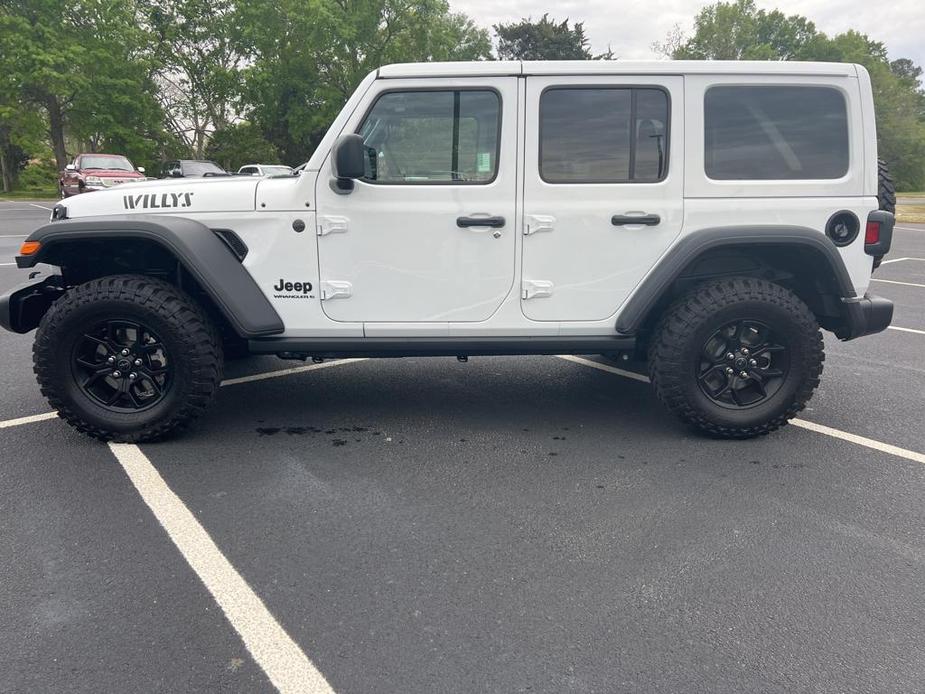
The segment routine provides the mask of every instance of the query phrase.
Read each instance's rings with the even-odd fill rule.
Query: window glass
[[[499,148],[500,101],[496,92],[485,90],[387,92],[379,97],[359,130],[367,149],[367,163],[366,180],[383,183],[484,183],[493,180],[496,174]]]
[[[128,159],[122,156],[96,155],[82,155],[80,158],[80,169],[90,169],[134,171],[134,168]]]
[[[846,103],[841,93],[834,88],[790,86],[716,86],[706,91],[704,105],[705,129],[705,172],[708,177],[720,180],[770,180],[835,179],[845,175],[849,165],[849,142]]]
[[[540,174],[545,181],[552,183],[578,183],[655,182],[665,177],[667,162],[668,97],[662,90],[650,88],[602,88],[556,88],[545,90],[540,100]]]
[[[208,174],[223,174],[226,172],[213,162],[205,160],[188,160],[183,162],[182,166],[184,176],[196,177]]]

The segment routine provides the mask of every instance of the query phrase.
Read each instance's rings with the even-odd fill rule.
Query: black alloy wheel
[[[72,356],[72,366],[75,379],[82,391],[98,404],[117,412],[130,412],[148,409],[161,402],[166,395],[172,383],[171,365],[167,349],[160,339],[150,328],[136,321],[113,319],[97,323],[76,342]]]
[[[790,359],[789,349],[782,339],[777,338],[769,326],[759,320],[743,319],[728,324],[713,333],[704,343],[697,371],[697,382],[702,392],[712,401],[721,406],[731,408],[746,408],[755,406],[774,396],[779,389],[789,373]]]

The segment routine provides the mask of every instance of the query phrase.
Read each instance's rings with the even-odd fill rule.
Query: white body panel
[[[395,323],[414,322],[483,321],[494,313],[511,290],[514,276],[515,194],[518,159],[517,136],[517,79],[510,77],[454,80],[453,86],[463,88],[479,87],[498,91],[501,102],[501,143],[495,179],[487,184],[398,184],[357,182],[349,195],[335,193],[323,173],[316,182],[320,282],[349,284],[349,296],[326,299],[323,304],[325,313],[334,320]],[[372,87],[342,132],[356,132],[364,116],[380,94],[387,90],[416,90],[446,87],[443,80],[394,80]],[[458,217],[499,216],[506,220],[503,228],[456,226]]]
[[[682,77],[594,76],[527,77],[524,184],[523,312],[529,318],[540,321],[593,321],[609,318],[680,233],[683,219],[684,90]],[[552,87],[655,87],[666,91],[671,106],[670,145],[667,154],[667,175],[657,183],[550,183],[543,180],[539,168],[539,101],[544,90]],[[656,226],[632,225],[615,227],[610,220],[615,215],[636,216],[653,213],[661,218]],[[535,290],[548,294],[532,295],[531,283],[548,283],[548,288]]]
[[[498,336],[611,335],[621,309],[672,246],[704,229],[724,226],[793,225],[824,232],[825,223],[836,210],[853,211],[862,222],[861,238],[840,251],[857,294],[867,291],[873,261],[863,250],[863,219],[877,206],[876,137],[870,81],[865,69],[847,64],[762,62],[668,62],[590,61],[586,62],[433,63],[386,66],[366,77],[356,90],[298,177],[261,179],[243,177],[170,180],[131,184],[66,200],[69,217],[122,214],[172,214],[196,219],[211,227],[233,229],[251,249],[243,263],[284,320],[286,336]],[[330,152],[338,136],[354,132],[377,94],[389,89],[473,87],[495,88],[502,96],[502,132],[497,178],[488,185],[375,185],[358,181],[351,195],[336,195],[330,188]],[[841,90],[848,106],[851,163],[842,179],[820,181],[713,181],[704,171],[703,95],[710,86],[722,84],[820,84]],[[668,177],[652,184],[545,184],[538,174],[538,97],[544,87],[593,84],[659,85],[671,93]],[[457,228],[457,216],[500,215],[507,221],[496,239],[491,228]],[[610,224],[612,214],[658,213],[662,221],[656,227],[617,227]],[[282,280],[311,282],[314,290],[296,299],[273,289]],[[349,285],[350,295],[322,300],[322,282],[334,289]],[[525,282],[534,290],[552,289],[548,297],[522,299]],[[528,225],[548,223],[553,229],[525,235]],[[331,224],[345,223],[347,231],[317,235]],[[305,232],[294,232],[295,220],[305,222]]]

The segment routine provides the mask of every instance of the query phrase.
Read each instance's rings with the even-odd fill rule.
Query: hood
[[[137,171],[129,171],[122,169],[94,169],[81,169],[80,173],[85,176],[94,176],[110,178],[120,178],[124,179],[131,178],[144,178],[144,175]]]
[[[69,218],[106,215],[143,213],[148,214],[174,214],[180,216],[190,216],[202,213],[221,212],[251,211],[255,209],[256,188],[260,178],[241,177],[180,178],[122,184],[109,189],[85,193],[62,201]]]

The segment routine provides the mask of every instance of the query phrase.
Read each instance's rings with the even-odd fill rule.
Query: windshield
[[[266,175],[289,175],[293,173],[292,168],[287,166],[281,165],[272,165],[270,166],[263,166],[263,170]]]
[[[104,169],[130,171],[134,171],[134,167],[126,157],[122,156],[85,155],[80,157],[80,169]]]
[[[185,176],[201,176],[207,173],[225,174],[226,172],[213,162],[207,161],[184,161],[182,165],[183,167],[183,172]]]

